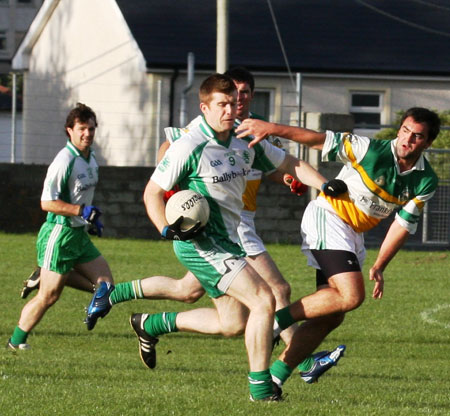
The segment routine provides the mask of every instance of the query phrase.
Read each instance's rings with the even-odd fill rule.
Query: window
[[[7,40],[6,31],[4,30],[0,30],[0,50],[6,50],[7,46]]]
[[[272,113],[272,91],[268,90],[255,90],[254,95],[251,105],[250,111],[262,117],[267,120],[270,120]]]
[[[354,116],[355,124],[355,128],[365,128],[378,129],[378,125],[382,124],[383,100],[383,92],[351,92],[350,113]]]

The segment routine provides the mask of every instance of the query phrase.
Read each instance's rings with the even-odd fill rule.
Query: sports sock
[[[289,306],[288,306],[284,308],[277,311],[276,311],[275,315],[275,319],[282,331],[283,330],[287,328],[296,322],[294,318],[292,316],[289,310]]]
[[[149,315],[144,324],[144,328],[147,333],[152,336],[157,337],[157,336],[172,332],[177,332],[178,330],[176,326],[176,317],[179,312],[165,312]]]
[[[248,375],[249,387],[251,396],[256,400],[260,400],[272,395],[273,393],[272,378],[269,369],[261,371],[255,372],[249,372]]]
[[[118,283],[115,288],[110,295],[110,303],[113,305],[122,302],[135,299],[140,299],[144,298],[140,280],[133,280],[135,281],[128,282]]]
[[[271,372],[272,379],[277,385],[281,387],[284,383],[290,376],[293,370],[287,364],[280,360],[276,360],[272,365],[270,369],[270,374]]]
[[[18,346],[18,345],[26,343],[27,338],[28,336],[28,332],[26,332],[21,329],[17,326],[16,326],[10,339],[10,341],[13,345]]]
[[[314,362],[314,357],[311,355],[310,355],[301,362],[297,367],[298,370],[302,372],[306,372],[310,370],[313,366]]]

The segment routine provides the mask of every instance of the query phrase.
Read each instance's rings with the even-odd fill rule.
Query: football
[[[210,211],[209,205],[205,197],[201,194],[191,190],[184,190],[177,192],[170,197],[165,208],[165,215],[168,223],[172,224],[181,216],[185,217],[180,227],[182,230],[186,230],[190,228],[200,221],[202,227],[206,225],[209,219]]]

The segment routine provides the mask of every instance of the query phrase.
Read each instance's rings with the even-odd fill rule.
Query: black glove
[[[96,235],[99,237],[101,237],[103,232],[104,227],[101,221],[98,218],[93,221],[88,229],[88,233],[91,235]]]
[[[348,188],[345,182],[339,179],[333,179],[321,185],[321,190],[323,191],[325,195],[329,196],[336,197],[343,193],[347,192]]]
[[[86,220],[89,223],[94,223],[102,214],[102,213],[99,208],[96,207],[92,205],[86,206],[83,204],[81,208],[81,214],[82,218]]]
[[[99,208],[92,205],[88,206],[81,206],[81,214],[82,218],[86,220],[90,225],[89,230],[88,228],[88,233],[92,235],[96,235],[100,237],[102,236],[104,226],[103,225],[99,218],[102,214]]]
[[[198,222],[193,226],[189,229],[185,231],[181,230],[181,225],[183,221],[184,217],[180,216],[174,223],[164,227],[161,233],[162,237],[169,240],[179,240],[183,241],[188,240],[193,238],[203,231],[203,228],[201,228],[201,221]]]

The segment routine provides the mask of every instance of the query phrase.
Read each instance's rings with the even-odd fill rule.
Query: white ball
[[[182,230],[186,230],[190,228],[200,221],[202,227],[206,225],[208,221],[210,213],[210,207],[205,197],[201,194],[191,190],[183,190],[178,192],[177,192],[170,197],[165,208],[165,214],[167,222],[170,224],[174,223],[180,216],[184,217],[181,227]]]

